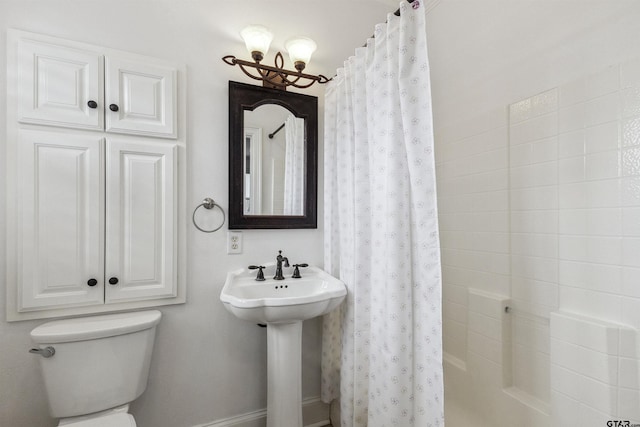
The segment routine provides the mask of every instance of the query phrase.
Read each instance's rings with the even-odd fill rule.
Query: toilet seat
[[[80,421],[62,425],[65,427],[136,427],[137,425],[132,415],[127,413],[113,413],[109,415],[86,419]]]

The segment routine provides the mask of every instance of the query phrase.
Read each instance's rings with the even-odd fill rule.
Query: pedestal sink
[[[267,427],[302,427],[301,360],[302,321],[325,314],[336,308],[342,301],[347,293],[344,283],[318,268],[313,266],[301,269],[302,278],[291,278],[291,270],[285,272],[285,280],[274,280],[275,264],[265,264],[264,274],[266,281],[256,281],[256,270],[240,269],[228,273],[220,298],[226,308],[240,319],[267,324],[267,371],[268,375],[267,416]]]

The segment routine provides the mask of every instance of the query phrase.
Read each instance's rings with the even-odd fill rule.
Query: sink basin
[[[304,320],[325,314],[333,310],[342,302],[347,292],[344,283],[319,268],[312,266],[300,269],[302,278],[292,279],[293,268],[283,268],[285,280],[273,280],[276,271],[275,263],[265,264],[264,281],[256,281],[257,270],[241,269],[229,272],[219,298],[226,308],[238,318],[259,323],[267,323],[267,427],[302,427],[301,351],[302,347],[302,324]]]
[[[293,268],[283,268],[285,280],[274,280],[275,263],[265,264],[264,274],[266,281],[256,281],[257,270],[241,269],[229,272],[220,296],[220,300],[229,311],[239,318],[260,323],[283,323],[301,321],[325,314],[336,308],[342,301],[346,294],[346,288],[343,282],[330,275],[318,267],[312,266],[299,269],[302,277],[297,279],[291,278]]]

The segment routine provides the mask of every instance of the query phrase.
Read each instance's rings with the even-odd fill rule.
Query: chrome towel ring
[[[224,225],[226,218],[225,213],[222,207],[216,203],[213,199],[209,198],[205,198],[202,203],[197,206],[194,210],[192,216],[192,221],[195,227],[199,230],[206,233],[211,233],[216,231],[220,229]],[[202,228],[196,223],[195,216],[197,211],[201,206],[208,210],[212,209],[217,206],[221,212],[223,217],[222,222],[217,228],[211,230],[207,230]]]

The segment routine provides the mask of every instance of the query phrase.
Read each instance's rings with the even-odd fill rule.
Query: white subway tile
[[[512,324],[511,322],[513,342],[526,347],[530,347],[531,349],[548,355],[550,351],[549,344],[550,329],[548,321],[542,321],[525,316],[518,315],[517,311],[511,314]]]
[[[468,314],[468,325],[469,331],[478,333],[495,340],[500,340],[502,332],[501,329],[501,320],[471,311]]]
[[[502,342],[497,340],[490,339],[483,335],[470,331],[469,330],[467,337],[468,342],[467,346],[468,350],[473,352],[489,360],[498,364],[502,364]]]
[[[527,165],[532,163],[532,151],[533,143],[525,143],[511,146],[509,154],[510,156],[509,163],[511,167],[518,166],[522,166]]]
[[[619,400],[618,413],[619,417],[625,419],[625,420],[632,419],[636,420],[640,419],[640,392],[637,390],[628,389],[624,388],[620,388],[619,393]]]
[[[467,356],[467,368],[469,373],[484,387],[490,386],[488,387],[502,388],[502,367],[501,365],[483,357],[472,351],[468,351]]]
[[[589,196],[587,192],[587,183],[583,182],[576,182],[578,183],[559,184],[559,205],[561,209],[571,209],[586,208],[589,204]]]
[[[622,387],[634,390],[640,390],[640,359],[636,358],[619,357],[619,386]]]
[[[613,151],[604,151],[585,155],[585,179],[590,180],[616,178],[619,176],[619,154],[617,150]]]
[[[511,209],[516,210],[526,210],[549,209],[558,209],[558,186],[541,186],[539,187],[533,187],[517,189],[512,189],[510,194],[511,196]]]
[[[622,208],[605,208],[603,209],[591,209],[587,210],[588,224],[588,234],[598,236],[620,236],[622,232]]]
[[[588,234],[588,209],[561,209],[559,212],[559,233],[567,235],[584,235]]]
[[[597,264],[588,262],[560,261],[559,268],[559,284],[602,292],[617,293],[621,293],[622,272],[623,268],[616,265]]]
[[[558,112],[553,112],[548,114],[540,116],[515,124],[510,127],[510,144],[518,144],[538,140],[556,135],[558,132]]]
[[[557,282],[558,272],[558,260],[554,259],[537,257],[519,256],[513,255],[511,258],[511,263],[512,275],[524,278],[553,283]]]
[[[615,417],[615,413],[604,413],[599,411],[592,407],[587,405],[581,404],[580,406],[578,422],[581,427],[592,427],[607,426],[607,422]]]
[[[443,299],[448,301],[462,305],[466,307],[467,305],[467,296],[468,292],[467,287],[453,284],[447,284],[447,286],[443,286]]]
[[[545,307],[552,309],[558,306],[558,285],[554,283],[535,280],[517,276],[512,277],[512,299],[517,301],[518,305],[528,304],[528,306]]]
[[[467,308],[466,306],[448,301],[444,300],[443,303],[443,316],[449,319],[457,321],[461,323],[467,323]]]
[[[519,233],[558,233],[558,212],[554,210],[547,210],[543,211],[511,211],[511,228],[512,232]]]
[[[618,390],[616,386],[589,378],[584,375],[581,379],[580,396],[581,403],[591,407],[606,414],[616,415],[618,408]]]
[[[560,107],[564,107],[575,104],[583,102],[587,99],[587,79],[583,77],[563,85],[559,87],[559,103]]]
[[[588,76],[587,77],[587,82],[586,86],[587,92],[587,98],[590,99],[597,98],[617,91],[620,86],[619,67],[618,65],[614,65],[608,67],[601,71]]]
[[[580,424],[580,403],[575,399],[573,399],[562,393],[552,390],[551,393],[551,415],[550,417],[551,427],[585,427]]]
[[[580,261],[584,262],[589,261],[589,250],[588,245],[589,239],[585,236],[561,235],[559,238],[559,260]]]
[[[636,207],[626,207],[622,209],[622,235],[627,236],[640,237],[640,208]]]
[[[623,245],[621,239],[616,237],[608,237],[592,236],[588,238],[588,254],[587,261],[595,263],[604,264],[621,265],[623,257]]]
[[[636,58],[620,65],[621,87],[623,88],[631,86],[640,84],[640,58]]]
[[[625,325],[619,328],[619,335],[620,339],[619,344],[619,354],[621,357],[630,358],[640,361],[640,338],[638,328],[629,327]],[[625,301],[633,303],[635,299],[626,299]],[[632,303],[630,309],[634,308]]]
[[[621,153],[621,174],[624,176],[636,176],[640,175],[640,147],[624,148]]]
[[[587,201],[587,205],[592,208],[605,207],[616,207],[620,206],[621,197],[620,180],[618,179],[609,179],[607,180],[603,180],[591,181],[586,183]]]
[[[622,113],[623,117],[635,116],[640,115],[640,86],[634,86],[626,88],[621,91]]]
[[[622,295],[638,298],[640,298],[640,268],[628,267],[623,267],[622,272],[621,291]]]
[[[586,171],[585,156],[580,156],[578,157],[564,158],[559,160],[558,166],[559,172],[559,183],[561,184],[579,182],[584,181],[586,176]]]
[[[513,254],[524,255],[539,257],[556,258],[558,254],[558,236],[555,234],[544,234],[522,233],[511,233],[511,251]]]
[[[558,136],[554,134],[554,136],[540,140],[532,142],[531,163],[540,163],[552,161],[556,160],[558,157]]]
[[[558,127],[559,132],[562,133],[571,132],[583,129],[585,125],[586,108],[584,103],[578,103],[559,110],[558,117],[559,122]]]
[[[640,267],[640,238],[630,237],[622,239],[622,264],[626,266],[633,267]]]
[[[559,96],[557,87],[549,90],[536,95],[531,98],[531,102],[534,116],[540,116],[554,112],[558,109],[558,100]]]
[[[616,357],[618,353],[619,328],[616,324],[595,319],[566,313],[553,313],[551,316],[551,337],[577,345],[583,348],[593,350],[600,353],[604,353]]]
[[[623,297],[621,303],[621,320],[624,324],[636,329],[640,329],[640,298]],[[624,356],[629,356],[632,349],[625,348]],[[629,338],[626,345],[631,346]],[[636,357],[640,357],[640,354],[636,353]]]
[[[613,121],[585,129],[585,149],[587,153],[591,153],[603,151],[614,150],[619,148],[619,121]]]
[[[619,119],[621,109],[619,92],[614,92],[586,102],[584,112],[584,121],[585,127],[588,127]]]
[[[510,124],[515,124],[532,118],[533,114],[532,102],[532,98],[527,98],[527,99],[514,103],[509,106],[509,120]]]
[[[559,301],[561,310],[612,322],[621,322],[622,297],[618,295],[565,286],[559,286]]]
[[[623,147],[629,147],[633,146],[640,145],[640,116],[636,116],[623,119],[621,126],[621,142]]]
[[[475,250],[502,253],[509,253],[509,233],[493,232],[476,232],[472,234],[472,249]]]
[[[640,206],[640,177],[626,177],[621,180],[621,197],[620,204],[623,206]]]
[[[573,157],[585,155],[586,149],[586,135],[584,130],[581,129],[570,132],[559,134],[558,138],[559,150],[558,148],[559,158]]]

